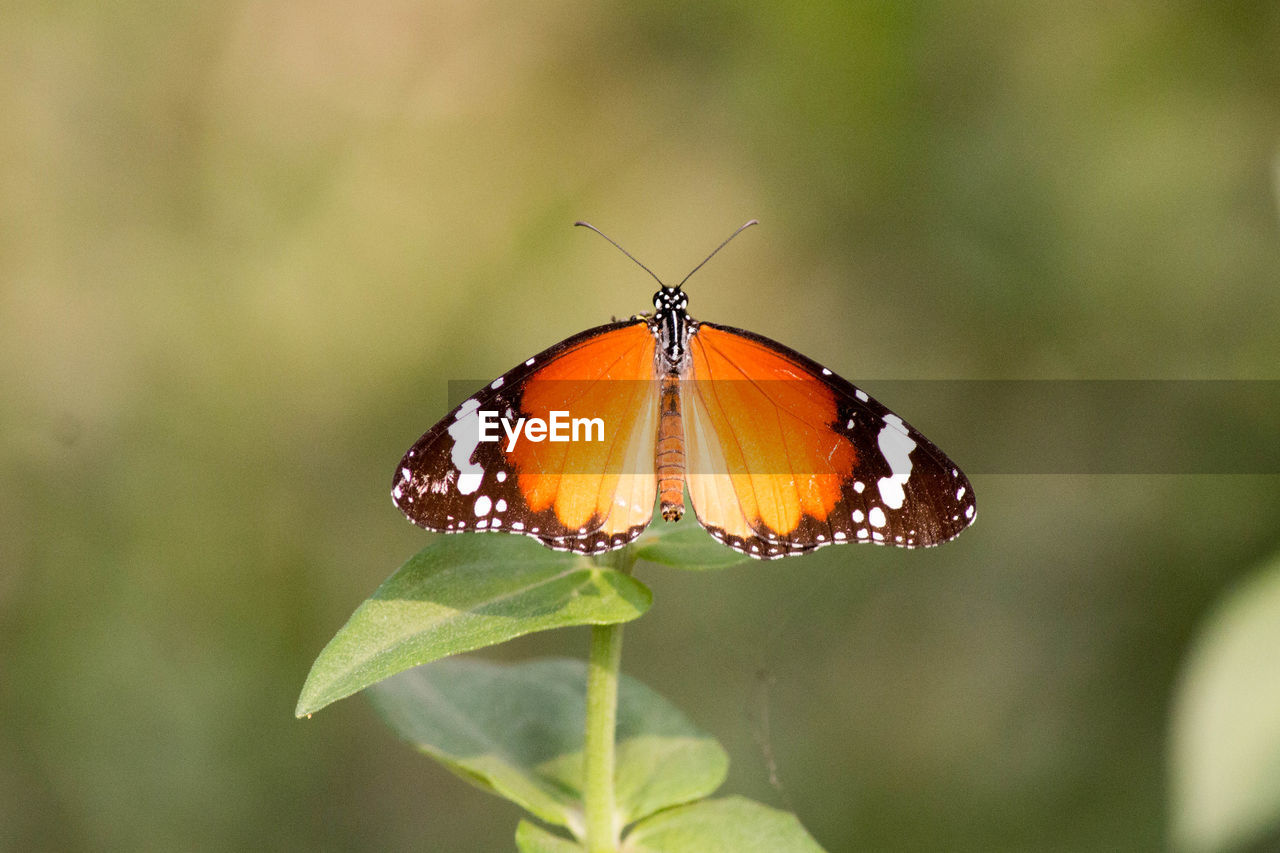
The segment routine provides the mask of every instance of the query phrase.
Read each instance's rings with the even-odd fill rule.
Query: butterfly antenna
[[[656,274],[632,255],[614,240],[594,226],[584,221],[577,221],[573,225],[587,228],[598,234],[606,240],[654,278],[660,286],[665,288],[666,286]]]
[[[686,281],[740,233],[748,227],[758,224],[758,220],[752,219],[745,223],[737,229],[714,250],[705,259],[686,275],[684,279],[675,288],[680,289]]]

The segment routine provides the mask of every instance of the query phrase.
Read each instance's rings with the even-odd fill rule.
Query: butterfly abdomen
[[[678,376],[673,374],[662,377],[660,391],[660,411],[656,449],[656,460],[661,513],[666,521],[678,521],[684,513],[683,495],[685,476],[685,451]]]

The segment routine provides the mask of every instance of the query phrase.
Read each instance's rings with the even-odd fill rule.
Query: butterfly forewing
[[[654,384],[654,338],[645,320],[633,320],[590,329],[527,360],[468,399],[419,439],[403,458],[393,479],[392,500],[414,523],[433,531],[510,531],[532,536],[553,548],[594,552],[620,547],[640,534],[652,518],[657,485],[653,464],[657,418]],[[511,424],[536,418],[546,423],[556,411],[603,422],[597,440],[562,441],[518,439],[512,444],[505,434],[497,441],[481,441],[481,412],[493,412]]]
[[[691,363],[684,391],[690,498],[700,523],[721,541],[754,557],[773,558],[806,551],[832,543],[861,541],[909,547],[933,546],[956,536],[977,514],[972,489],[964,475],[935,445],[865,393],[801,354],[759,335],[702,322],[690,338]]]

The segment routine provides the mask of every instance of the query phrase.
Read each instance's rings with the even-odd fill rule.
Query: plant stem
[[[620,827],[616,822],[615,774],[616,729],[622,637],[622,624],[592,626],[588,667],[584,748],[585,752],[584,789],[586,844],[589,853],[616,853]],[[613,567],[629,575],[634,560],[629,549],[624,549],[613,561]]]
[[[592,853],[614,853],[617,848],[617,835],[615,825],[615,794],[614,781],[618,675],[620,666],[622,625],[592,626],[587,688],[587,707],[585,741],[585,809],[587,849]]]

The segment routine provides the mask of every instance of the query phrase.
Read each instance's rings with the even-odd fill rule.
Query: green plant
[[[638,559],[688,569],[721,568],[747,559],[716,543],[688,518],[682,523],[655,525],[626,549],[594,557],[552,551],[525,537],[470,534],[442,537],[410,559],[358,608],[316,659],[295,710],[300,718],[363,689],[395,732],[472,784],[513,801],[543,823],[569,832],[568,837],[524,819],[516,829],[516,845],[522,853],[736,851],[783,853],[822,850],[793,815],[740,797],[707,799],[725,780],[729,759],[721,746],[657,693],[620,672],[623,624],[644,614],[653,602],[650,590],[631,575]],[[544,629],[592,625],[588,662],[547,658],[514,665],[451,657]]]
[[[1280,647],[1280,554],[1237,583],[1211,611],[1190,647],[1174,699],[1170,740],[1170,832],[1173,849],[1190,853],[1230,853],[1234,851],[1273,850],[1280,841],[1280,682],[1275,679],[1277,652]]]

